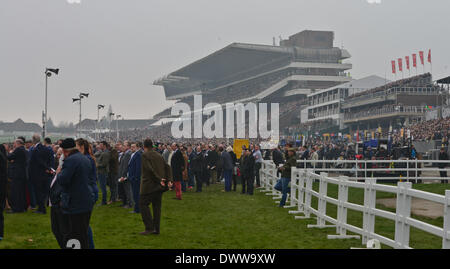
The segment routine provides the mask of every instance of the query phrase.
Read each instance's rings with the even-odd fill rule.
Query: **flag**
[[[419,54],[422,66],[423,64],[424,66],[424,52],[422,51],[420,51]]]
[[[413,63],[413,67],[417,68],[417,54],[413,54],[412,57]]]
[[[390,62],[392,63],[392,73],[395,74],[396,72],[396,65],[395,61]]]
[[[430,48],[428,55],[428,62],[431,63],[432,63],[431,54],[431,50]]]
[[[402,72],[403,72],[403,59],[401,58],[398,59],[399,71]]]
[[[410,69],[410,65],[409,56],[407,56],[405,57],[406,63],[406,67],[409,71]]]

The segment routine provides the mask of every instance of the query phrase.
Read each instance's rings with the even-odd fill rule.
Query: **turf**
[[[326,235],[335,233],[335,229],[307,229],[306,224],[314,224],[316,220],[295,220],[293,216],[288,214],[288,209],[279,208],[272,198],[258,191],[252,196],[240,194],[240,185],[237,192],[222,193],[223,185],[217,184],[204,189],[203,193],[188,192],[183,194],[183,201],[174,200],[175,192],[168,192],[163,195],[163,203],[160,235],[142,236],[138,234],[145,229],[139,214],[129,214],[130,209],[121,208],[119,203],[103,206],[96,205],[92,214],[91,222],[96,248],[103,249],[348,249],[352,247],[362,247],[361,240],[327,240]],[[0,249],[54,249],[58,247],[50,228],[50,216],[28,212],[23,214],[5,214],[5,238],[0,243]],[[422,232],[411,229],[411,246],[419,248],[440,248],[441,240]],[[394,223],[389,221],[377,218],[376,231],[392,238],[394,233]],[[435,185],[415,185],[413,187],[442,194],[450,186],[437,184]],[[349,211],[348,222],[362,227],[362,213]],[[363,191],[350,189],[350,202],[363,204]],[[429,223],[442,226],[442,218],[435,220],[419,218]],[[327,212],[330,216],[336,216],[336,206],[328,205]],[[337,187],[329,185],[329,196],[337,196]],[[379,197],[392,197],[392,195],[379,193]],[[312,205],[316,207],[317,202],[314,198]]]

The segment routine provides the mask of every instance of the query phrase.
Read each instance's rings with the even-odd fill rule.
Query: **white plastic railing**
[[[447,174],[447,177],[441,177],[438,172],[450,172],[450,161],[446,160],[421,160],[413,159],[411,160],[297,160],[297,163],[303,167],[309,168],[318,173],[323,172],[343,174],[352,174],[349,180],[364,180],[370,177],[379,180],[387,180],[422,181],[450,180],[450,174]],[[445,168],[431,167],[433,165],[445,164]],[[384,173],[386,176],[374,176],[375,173]],[[425,171],[428,175],[424,175]],[[403,177],[399,177],[401,173]],[[405,166],[403,168],[398,166]]]
[[[410,249],[410,228],[413,227],[442,238],[442,249],[450,249],[450,190],[446,190],[445,196],[412,189],[412,182],[399,182],[397,186],[393,186],[377,184],[377,180],[369,177],[363,182],[350,181],[348,177],[342,176],[334,178],[323,172],[319,176],[311,169],[300,169],[296,168],[292,170],[291,182],[290,205],[284,207],[296,209],[288,212],[292,214],[303,214],[294,219],[311,219],[314,215],[317,219],[317,223],[313,225],[308,225],[308,228],[336,228],[336,235],[328,235],[328,239],[337,239],[362,238],[362,244],[366,244],[370,240],[374,239],[388,246],[399,249]],[[443,227],[439,227],[410,217],[412,198],[418,198],[444,205],[444,218]],[[280,193],[273,190],[277,180],[275,165],[269,161],[264,161],[261,171],[261,182],[263,191],[275,196],[274,199],[282,198]],[[396,194],[397,198],[395,213],[376,208],[376,191]],[[394,239],[375,233],[375,217],[379,217],[395,221],[395,234]],[[347,223],[347,209],[363,212],[363,224],[361,228]],[[364,204],[360,205],[348,202],[349,188],[364,189]],[[337,199],[327,195],[328,184],[338,185],[338,195]],[[337,205],[337,217],[333,218],[326,214],[327,204]],[[318,201],[318,209],[312,208],[312,197],[316,197]],[[319,182],[319,191],[313,191],[313,181]],[[347,235],[348,231],[357,235]]]

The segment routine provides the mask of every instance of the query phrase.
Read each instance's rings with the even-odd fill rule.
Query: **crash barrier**
[[[374,178],[378,180],[394,180],[411,181],[416,183],[425,181],[446,180],[450,180],[449,174],[450,164],[450,160],[419,160],[415,159],[395,160],[359,160],[297,160],[297,167],[311,169],[316,173],[324,172],[341,175],[349,176],[351,180],[364,180],[367,178]],[[447,173],[441,176],[440,172]]]
[[[383,244],[398,249],[410,249],[410,228],[413,227],[430,234],[440,237],[442,241],[442,249],[450,249],[450,190],[445,191],[445,196],[412,189],[412,182],[398,182],[397,186],[377,184],[377,180],[373,178],[367,178],[362,182],[351,181],[348,176],[329,177],[327,173],[316,174],[312,169],[303,169],[293,168],[291,180],[290,204],[284,208],[296,208],[288,213],[298,215],[294,219],[306,219],[317,218],[317,223],[306,227],[311,228],[336,228],[336,234],[328,235],[327,239],[339,239],[362,238],[362,244],[366,245],[372,239],[377,240]],[[432,225],[411,217],[411,208],[412,198],[418,198],[444,205],[443,220],[443,227]],[[281,194],[273,189],[278,178],[276,174],[277,167],[269,161],[264,161],[261,176],[262,190],[269,195],[275,195],[274,199],[281,198]],[[396,209],[395,213],[376,208],[376,191],[396,194]],[[375,217],[379,217],[395,221],[395,234],[394,239],[375,233]],[[349,188],[364,189],[364,201],[363,205],[348,202]],[[347,213],[349,209],[363,213],[363,224],[361,228],[347,223]],[[338,185],[338,199],[328,196],[328,184]],[[337,217],[333,218],[326,214],[327,204],[337,205]],[[319,199],[317,209],[312,207],[312,197]],[[318,192],[313,189],[313,182],[317,182],[319,186]],[[357,235],[348,235],[347,232],[351,232]]]

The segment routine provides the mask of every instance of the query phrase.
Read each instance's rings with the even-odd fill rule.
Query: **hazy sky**
[[[70,100],[83,90],[92,95],[84,101],[83,117],[96,118],[96,107],[99,103],[113,106],[114,111],[126,118],[148,118],[171,105],[165,98],[162,87],[152,85],[153,81],[234,42],[272,44],[272,38],[280,35],[284,38],[303,30],[333,30],[335,34],[335,46],[344,46],[352,55],[353,68],[350,72],[355,79],[374,74],[392,79],[389,61],[418,51],[432,49],[433,57],[433,73],[437,79],[450,74],[450,34],[450,1],[445,0],[237,0],[0,0],[0,121],[12,121],[20,117],[24,120],[41,123],[41,115],[44,105],[44,71],[46,67],[61,68],[61,74],[49,80],[49,116],[57,123],[64,121],[78,122],[78,106]]]

